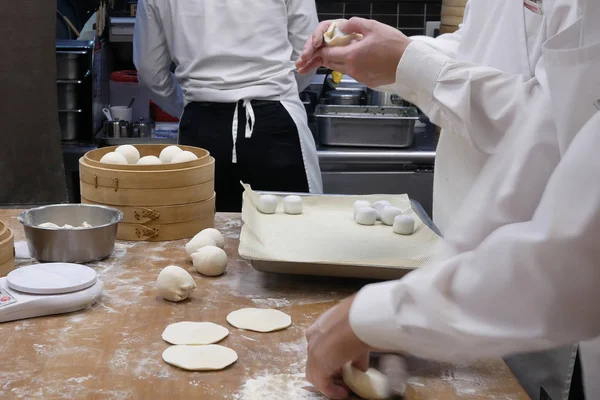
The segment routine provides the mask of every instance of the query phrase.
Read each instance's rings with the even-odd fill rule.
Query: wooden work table
[[[74,313],[0,324],[0,399],[229,399],[262,400],[323,399],[319,394],[301,389],[307,385],[303,378],[306,355],[305,331],[320,314],[364,285],[365,281],[265,274],[256,271],[237,254],[237,246],[241,223],[239,214],[217,214],[216,225],[227,238],[226,249],[230,260],[226,275],[209,279],[192,272],[198,286],[191,298],[181,303],[169,303],[156,295],[154,285],[158,272],[167,265],[192,266],[186,260],[183,241],[157,243],[135,242],[118,242],[111,258],[88,265],[97,271],[105,285],[102,299],[90,308]],[[505,364],[500,359],[468,365],[445,365],[419,360],[411,369],[415,375],[410,378],[406,399],[529,399]],[[233,348],[240,359],[228,369],[216,372],[186,372],[162,362],[161,352],[169,346],[160,337],[167,324],[185,321],[211,321],[228,327],[232,333],[221,344]],[[235,329],[226,323],[226,314],[241,307],[271,307],[280,309],[293,317],[293,324],[288,330],[264,334]],[[23,231],[15,218],[18,210],[0,210],[0,219],[14,231],[16,241],[23,240]],[[17,265],[26,265],[32,261],[18,261]]]

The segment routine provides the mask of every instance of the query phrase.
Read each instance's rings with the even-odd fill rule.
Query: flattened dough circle
[[[220,325],[209,322],[195,322],[185,321],[168,325],[163,332],[162,335],[163,340],[174,345],[206,345],[216,343],[220,341],[229,335],[228,329]]]
[[[171,346],[162,353],[163,360],[167,363],[186,370],[197,371],[203,371],[220,370],[225,368],[237,361],[238,357],[237,353],[231,349],[223,346],[213,345],[198,346],[178,345]]]
[[[227,317],[227,321],[233,326],[237,328],[260,332],[270,332],[283,329],[289,327],[293,321],[290,316],[278,310],[272,309],[244,308],[231,312]]]

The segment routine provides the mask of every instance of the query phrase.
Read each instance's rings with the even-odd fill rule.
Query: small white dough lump
[[[100,159],[101,164],[102,163],[111,164],[115,164],[124,165],[128,164],[127,158],[122,154],[114,152],[111,152],[106,154]]]
[[[368,400],[377,400],[386,399],[391,396],[391,388],[389,380],[384,374],[377,370],[370,368],[365,372],[362,371],[352,366],[351,363],[346,363],[342,368],[342,375],[344,383],[356,394],[362,398]]]
[[[167,266],[159,273],[156,284],[157,289],[160,295],[165,299],[174,302],[184,301],[196,287],[195,281],[187,271],[177,266]]]
[[[385,206],[382,211],[380,215],[380,218],[383,224],[390,226],[393,226],[395,217],[402,214],[401,210],[393,206]]]
[[[221,248],[214,246],[204,246],[191,255],[195,270],[199,273],[206,276],[218,276],[224,273],[228,262],[227,254]]]
[[[154,156],[145,156],[141,158],[140,158],[136,165],[158,165],[162,164],[162,163],[158,157]]]
[[[127,160],[129,164],[135,164],[139,161],[140,157],[140,154],[138,150],[134,146],[130,145],[121,145],[115,149],[115,152],[123,155]]]
[[[370,207],[363,207],[357,210],[355,217],[355,221],[359,224],[369,226],[374,225],[377,220],[378,213],[374,208]]]
[[[276,196],[270,195],[261,195],[259,199],[258,206],[258,211],[264,214],[275,214],[277,209],[278,201]]]
[[[378,214],[377,216],[377,220],[381,220],[381,214],[383,210],[386,206],[391,206],[391,204],[390,202],[385,200],[381,200],[374,203],[373,203],[372,207],[376,210]]]
[[[199,159],[198,158],[195,154],[189,151],[181,151],[173,156],[171,162],[172,163],[178,163],[187,162],[195,160]]]
[[[303,201],[301,197],[296,195],[285,196],[283,204],[284,206],[284,213],[292,215],[297,215],[302,214],[303,210]]]
[[[355,217],[357,212],[360,208],[367,207],[371,207],[371,203],[365,200],[356,200],[354,204],[354,217]]]
[[[191,257],[192,254],[196,252],[202,248],[206,246],[216,246],[216,242],[208,235],[195,235],[185,246],[185,250],[187,255]]]
[[[405,235],[410,235],[414,233],[415,224],[415,220],[412,216],[406,215],[399,215],[395,217],[393,225],[393,231],[398,234]]]
[[[177,146],[173,145],[167,147],[162,150],[159,156],[160,161],[165,164],[173,162],[172,161],[173,157],[177,154],[182,152],[183,150]]]
[[[57,229],[61,228],[59,226],[55,224],[50,222],[45,222],[47,223],[43,223],[36,226],[39,228],[50,229]]]
[[[215,241],[217,247],[223,249],[225,245],[225,241],[224,236],[216,229],[212,228],[208,228],[203,230],[195,236],[193,237],[195,238],[200,235],[205,235],[209,237]]]

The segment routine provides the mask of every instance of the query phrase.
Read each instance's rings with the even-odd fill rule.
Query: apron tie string
[[[247,139],[251,138],[253,132],[255,120],[255,116],[252,105],[250,99],[246,99],[242,101],[242,106],[245,110],[246,114],[245,137]],[[238,115],[239,101],[235,108],[233,117],[232,130],[233,145],[232,154],[232,163],[237,163],[237,152],[236,147],[238,131]]]

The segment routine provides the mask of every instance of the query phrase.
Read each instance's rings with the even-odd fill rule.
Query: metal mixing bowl
[[[32,257],[40,261],[49,262],[75,262],[80,263],[98,260],[105,258],[112,254],[115,244],[118,224],[123,218],[123,214],[118,210],[104,206],[80,204],[62,204],[34,208],[20,214],[18,218],[23,225],[28,246]],[[70,229],[39,228],[39,224],[50,222],[60,226],[67,224],[77,227],[82,225],[84,221],[92,225],[92,228]]]

